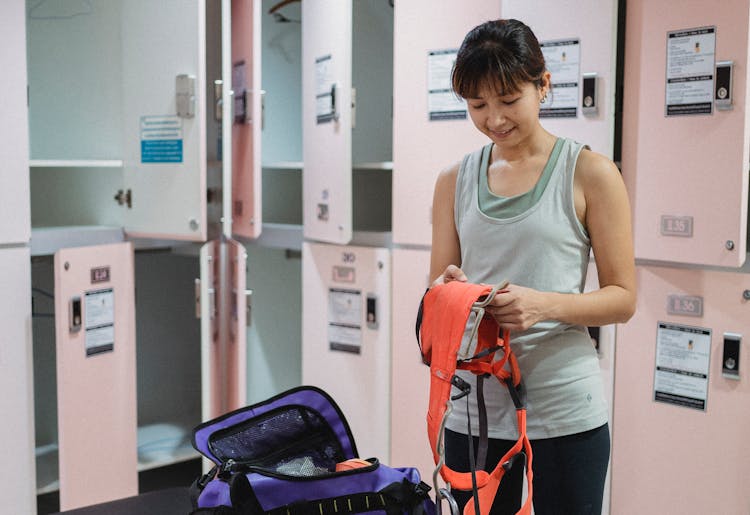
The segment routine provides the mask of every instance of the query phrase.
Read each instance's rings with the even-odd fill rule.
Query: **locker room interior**
[[[744,340],[750,331],[750,266],[747,262],[750,110],[747,105],[750,0],[725,0],[718,4],[695,0],[320,0],[5,0],[0,7],[0,294],[0,411],[6,416],[0,432],[2,513],[54,513],[191,483],[204,467],[190,443],[191,429],[202,421],[302,384],[315,384],[330,393],[346,414],[361,452],[393,466],[415,466],[429,479],[434,467],[426,436],[429,369],[422,364],[414,336],[415,311],[428,282],[433,184],[439,171],[485,143],[466,116],[445,115],[432,84],[438,53],[457,49],[468,29],[488,19],[519,18],[532,28],[541,42],[567,43],[576,53],[578,82],[568,116],[542,119],[547,130],[585,143],[618,163],[631,198],[638,283],[637,311],[629,323],[596,328],[596,342],[610,406],[612,451],[603,512],[613,514],[750,514],[749,387]],[[688,104],[675,97],[669,35],[702,42],[710,85]],[[698,333],[703,376],[688,403],[687,386],[665,381],[658,367],[671,341]],[[336,329],[337,302],[355,300],[350,333]],[[596,289],[596,266],[592,259],[586,289]],[[92,314],[96,301],[107,307],[97,317]]]

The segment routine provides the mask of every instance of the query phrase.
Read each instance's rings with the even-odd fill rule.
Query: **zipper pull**
[[[226,480],[231,476],[236,463],[233,459],[229,459],[224,462],[221,465],[218,472],[217,477]]]

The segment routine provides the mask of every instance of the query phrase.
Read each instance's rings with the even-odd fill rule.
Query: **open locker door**
[[[750,505],[750,490],[746,487],[750,473],[750,447],[746,444],[750,430],[750,413],[747,408],[750,391],[747,339],[750,332],[747,297],[750,293],[750,274],[639,266],[638,273],[639,295],[635,315],[628,323],[618,327],[619,344],[616,359],[614,418],[617,424],[613,436],[613,461],[612,514],[746,514]],[[740,356],[729,356],[724,353],[733,350],[731,333],[735,333],[746,341],[734,346]]]
[[[36,513],[36,490],[34,450],[35,446],[33,360],[31,327],[30,250],[26,247],[0,248],[0,291],[5,292],[0,301],[0,323],[3,329],[0,347],[0,387],[3,393],[0,403],[0,413],[6,414],[7,422],[0,430],[0,452],[7,456],[12,456],[13,466],[4,467],[0,473],[0,481],[4,491],[13,495],[5,495],[2,502],[5,513]]]
[[[749,0],[726,0],[718,9],[715,4],[694,0],[676,4],[668,0],[628,0],[625,45],[623,141],[622,168],[634,209],[634,237],[636,258],[673,262],[734,267],[742,266],[746,258],[749,141],[747,108],[748,40]]]
[[[232,89],[234,93],[234,118],[232,124],[232,234],[247,238],[257,238],[262,230],[261,147],[262,113],[261,102],[261,0],[231,0],[231,37]]]
[[[55,309],[60,496],[61,511],[138,494],[137,451],[136,351],[133,248],[130,242],[109,245],[62,249],[55,254]]]
[[[302,261],[303,294],[302,345],[302,382],[320,387],[332,396],[345,414],[363,456],[385,457],[390,455],[390,335],[391,264],[389,249],[330,245],[304,242]]]
[[[303,63],[302,67],[303,117],[303,228],[305,238],[333,243],[346,244],[352,239],[353,224],[352,197],[352,75],[353,9],[352,0],[337,1],[329,0],[305,0],[302,4],[302,35]]]
[[[123,95],[123,118],[124,193],[130,192],[131,208],[126,209],[123,226],[130,236],[202,241],[206,239],[206,107],[205,79],[206,69],[205,46],[206,36],[204,0],[167,0],[156,2],[145,0],[129,0],[122,3]]]
[[[569,0],[561,1],[539,0],[502,0],[501,17],[520,19],[533,30],[541,45],[548,69],[552,75],[552,90],[546,102],[541,105],[540,117],[543,126],[555,135],[567,137],[588,145],[595,151],[613,159],[616,70],[617,27],[618,0]],[[588,23],[580,23],[583,15]]]
[[[0,113],[4,126],[8,128],[0,139],[0,154],[3,164],[0,168],[0,182],[3,186],[0,195],[0,244],[9,243],[29,244],[30,236],[29,172],[28,167],[29,153],[28,114],[26,29],[24,3],[16,0],[5,3],[0,21],[0,64],[4,72],[0,75]]]
[[[446,98],[446,93],[439,90],[450,87],[448,76],[455,54],[468,31],[482,22],[500,17],[500,0],[474,0],[470,2],[457,2],[453,0],[408,0],[394,3],[393,175],[393,243],[430,245],[433,185],[440,171],[459,161],[465,154],[481,147],[487,138],[474,128],[462,102],[441,104]]]

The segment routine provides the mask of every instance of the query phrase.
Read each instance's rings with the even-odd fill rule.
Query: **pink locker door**
[[[261,101],[261,40],[261,0],[232,0],[231,5],[231,21],[232,89],[234,93],[234,119],[232,123],[232,229],[234,234],[248,238],[258,238],[262,228],[261,192],[261,136],[262,124]]]
[[[4,121],[5,127],[18,129],[5,130],[0,141],[0,155],[4,164],[0,169],[0,182],[3,186],[0,195],[0,243],[28,243],[30,236],[29,176],[28,163],[29,155],[28,124],[25,14],[25,3],[18,0],[6,3],[0,25],[0,64],[4,71],[0,76],[0,116]]]
[[[437,75],[438,63],[430,58],[430,53],[458,49],[466,33],[473,27],[489,19],[497,19],[500,13],[500,0],[476,0],[469,2],[457,2],[450,0],[411,0],[394,3],[394,54],[392,230],[394,243],[427,245],[431,244],[431,220],[433,185],[440,171],[456,163],[467,153],[483,145],[486,140],[474,127],[468,118],[430,120],[429,88],[428,79],[430,69]],[[438,110],[433,106],[435,118]]]
[[[425,250],[393,249],[393,285],[398,294],[393,296],[392,313],[391,431],[391,444],[390,463],[394,466],[410,466],[418,468],[424,481],[431,484],[432,473],[435,467],[427,435],[426,417],[429,397],[430,368],[422,363],[415,333],[415,322],[420,300],[429,283],[429,268],[430,252]]]
[[[0,384],[3,394],[0,398],[0,413],[6,414],[7,422],[0,429],[0,452],[7,456],[12,456],[13,465],[2,469],[0,473],[0,481],[4,493],[3,512],[20,514],[35,513],[36,505],[34,419],[33,364],[32,345],[30,252],[27,247],[0,248],[0,289],[4,294],[0,299],[0,323],[3,329],[0,339]]]
[[[302,5],[302,92],[303,166],[303,230],[305,238],[326,242],[347,244],[352,238],[352,84],[352,35],[353,11],[352,0],[339,1],[329,0],[306,0]]]
[[[137,454],[136,353],[133,249],[130,242],[107,245],[62,249],[55,254],[55,292],[60,498],[60,506],[63,511],[83,506],[138,494]]]
[[[200,258],[201,274],[200,306],[202,341],[201,357],[202,375],[202,419],[208,420],[244,406],[247,400],[246,289],[246,250],[240,243],[232,240],[221,241],[213,240],[202,246]]]
[[[135,0],[122,3],[123,99],[123,188],[131,192],[132,208],[125,209],[123,224],[128,235],[199,241],[206,240],[206,53],[205,0],[169,0],[157,2]]]
[[[618,347],[616,359],[612,492],[612,514],[662,513],[687,515],[747,513],[750,499],[747,483],[750,476],[750,448],[747,444],[750,424],[747,402],[749,395],[747,338],[750,333],[749,306],[745,296],[750,294],[750,278],[747,274],[644,266],[638,268],[639,297],[635,316],[626,324],[618,327]],[[670,368],[702,374],[708,362],[708,381],[662,371],[658,389],[676,400],[702,397],[706,401],[705,410],[689,408],[674,404],[654,401],[657,357],[668,358],[670,352],[675,361]],[[743,335],[739,356],[739,381],[722,375],[723,335],[728,332]],[[699,334],[691,346],[689,332],[663,329],[659,346],[657,340],[658,323],[710,331],[710,337]],[[698,366],[685,366],[689,359]],[[688,391],[689,381],[698,381]]]
[[[617,0],[568,0],[560,1],[538,0],[503,0],[500,14],[505,18],[516,18],[527,24],[534,32],[541,44],[552,77],[553,87],[546,103],[542,107],[550,107],[557,117],[545,117],[541,119],[543,126],[554,134],[571,138],[587,144],[595,151],[612,158],[614,134],[617,4]],[[584,75],[596,75],[592,101],[597,110],[583,109],[584,89]],[[586,19],[587,23],[581,23],[582,17]]]
[[[748,0],[730,0],[718,6],[697,0],[675,3],[668,0],[628,1],[625,47],[623,138],[622,167],[630,192],[634,215],[635,252],[637,258],[684,263],[738,267],[746,260],[746,242],[749,144],[746,105],[748,46]],[[731,110],[721,110],[714,100],[720,90],[714,65],[723,61],[734,61]],[[679,96],[676,88],[685,86],[680,75],[708,78]],[[666,115],[668,100],[671,112],[709,111],[705,114]],[[668,75],[674,81],[667,86]]]
[[[596,345],[604,389],[608,407],[610,426],[610,435],[612,434],[613,426],[614,389],[615,367],[616,328],[614,324],[588,329],[592,335],[592,343]],[[591,291],[599,288],[596,264],[592,261],[589,265],[584,291]],[[602,510],[603,515],[610,513],[611,469],[611,459],[606,480]]]
[[[390,338],[391,261],[389,249],[333,245],[303,242],[302,277],[304,286],[302,293],[302,382],[320,387],[331,395],[341,408],[351,426],[361,457],[376,456],[385,461],[390,454],[390,413],[391,409],[390,382],[391,351]]]

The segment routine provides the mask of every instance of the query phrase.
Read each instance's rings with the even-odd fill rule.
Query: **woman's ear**
[[[541,78],[541,85],[539,89],[540,94],[540,98],[544,99],[547,97],[551,89],[551,74],[549,71],[545,71]]]

